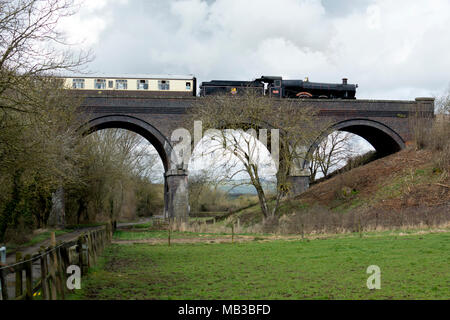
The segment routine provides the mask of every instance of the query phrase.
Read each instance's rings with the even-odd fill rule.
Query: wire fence
[[[111,242],[113,229],[111,223],[107,225],[80,235],[77,239],[57,244],[54,233],[52,235],[51,245],[48,247],[43,247],[36,253],[32,254],[28,254],[23,257],[20,252],[16,252],[16,263],[0,267],[0,280],[1,296],[2,300],[26,300],[39,299],[50,300],[65,299],[65,295],[68,291],[67,284],[67,275],[66,271],[69,266],[78,266],[81,272],[81,276],[87,274],[89,267],[95,265],[99,255],[103,252],[104,247]],[[6,248],[1,254],[6,256]],[[34,278],[34,272],[39,274]],[[14,290],[10,290],[13,285]]]

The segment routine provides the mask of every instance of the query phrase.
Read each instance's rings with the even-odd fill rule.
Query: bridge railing
[[[103,251],[105,247],[112,239],[112,224],[107,225],[80,235],[77,239],[56,244],[53,233],[52,240],[52,245],[48,247],[43,247],[37,252],[33,254],[27,254],[24,258],[20,252],[16,252],[16,263],[9,265],[0,267],[1,296],[2,300],[24,300],[41,299],[48,300],[65,299],[65,295],[68,291],[66,284],[67,279],[67,275],[66,271],[69,266],[78,266],[81,272],[81,276],[86,275],[89,267],[95,265],[98,257]],[[11,290],[11,282],[14,282],[14,295],[11,294],[13,290]],[[36,277],[32,274],[36,272],[40,274]]]

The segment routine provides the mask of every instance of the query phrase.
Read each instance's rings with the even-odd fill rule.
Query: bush
[[[7,243],[12,243],[20,245],[28,242],[31,240],[33,232],[33,228],[29,223],[25,223],[24,219],[21,216],[17,225],[13,227],[8,227],[6,230],[4,237],[4,241]]]
[[[434,152],[434,163],[435,167],[442,171],[450,172],[450,120],[448,115],[441,114],[437,116],[433,127],[432,134],[432,139],[431,148]]]
[[[431,120],[425,117],[421,117],[417,112],[414,117],[412,117],[411,122],[414,138],[415,145],[417,150],[424,149],[430,149],[433,153],[434,165],[439,170],[448,172],[450,168],[450,115],[443,113],[438,114],[435,119]]]
[[[425,149],[430,146],[431,139],[432,127],[433,120],[427,116],[422,114],[420,111],[416,111],[416,113],[410,118],[410,122],[409,124],[412,130],[413,136],[413,140],[415,144],[417,150]]]

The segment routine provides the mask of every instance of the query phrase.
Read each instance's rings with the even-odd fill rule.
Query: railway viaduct
[[[130,94],[118,95],[111,95],[105,92],[94,92],[83,95],[82,110],[85,122],[84,132],[88,133],[107,128],[119,128],[131,130],[143,136],[155,147],[161,157],[165,170],[165,214],[170,217],[185,218],[189,215],[187,183],[188,179],[188,168],[180,162],[179,158],[174,149],[174,143],[171,139],[173,130],[183,127],[191,131],[193,124],[190,124],[191,128],[186,127],[187,111],[200,97],[176,97],[138,96]],[[300,108],[306,105],[319,109],[318,121],[326,120],[333,124],[332,129],[350,132],[365,138],[382,155],[391,154],[404,148],[412,138],[410,120],[412,116],[418,114],[422,116],[433,117],[434,111],[434,98],[416,98],[415,101],[385,100],[296,100]],[[291,177],[294,193],[300,193],[310,186],[308,173],[303,162],[303,168],[299,168]]]

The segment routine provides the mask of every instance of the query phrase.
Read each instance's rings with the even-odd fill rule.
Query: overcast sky
[[[429,96],[441,93],[450,83],[450,0],[276,0],[171,0],[86,0],[78,14],[63,23],[70,40],[94,51],[96,59],[89,65],[89,70],[95,73],[111,73],[119,75],[137,73],[160,74],[193,74],[201,81],[216,79],[234,79],[249,80],[264,75],[278,75],[292,79],[302,79],[307,76],[313,81],[324,82],[340,82],[342,77],[349,77],[349,82],[359,84],[357,98],[396,99],[413,99],[419,96]]]
[[[70,41],[94,52],[95,60],[87,67],[93,74],[102,73],[122,75],[139,73],[196,75],[200,82],[216,79],[227,79],[250,80],[263,75],[277,75],[292,79],[302,79],[307,76],[313,81],[324,82],[340,82],[343,77],[348,77],[350,82],[359,84],[357,98],[392,99],[414,99],[420,96],[433,96],[441,94],[450,85],[450,0],[442,0],[242,0],[85,0],[78,14],[64,21],[62,27],[66,31]],[[358,150],[367,151],[371,146],[359,137],[354,143]],[[195,160],[190,167],[202,169],[206,160]]]

